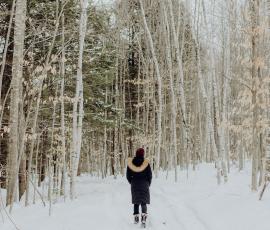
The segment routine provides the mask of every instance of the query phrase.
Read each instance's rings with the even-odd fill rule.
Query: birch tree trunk
[[[189,134],[189,133],[186,115],[186,104],[184,88],[184,77],[182,61],[182,57],[179,46],[179,43],[175,27],[175,22],[173,12],[172,0],[167,0],[169,8],[169,12],[171,25],[172,33],[174,44],[174,46],[176,50],[176,56],[177,64],[178,70],[177,68],[177,73],[179,80],[180,105],[180,109],[182,117],[182,121],[184,128],[184,139],[186,147],[187,148],[183,150],[188,154]],[[184,32],[185,30],[185,24],[184,26]],[[184,42],[184,37],[183,40]]]
[[[257,0],[251,0],[250,4],[251,10],[250,14],[251,16],[252,29],[251,34],[252,32],[251,39],[251,53],[252,67],[251,71],[252,79],[252,108],[253,106],[252,113],[253,120],[252,123],[252,179],[251,186],[253,191],[256,191],[258,182],[257,183],[258,177],[257,179],[258,169],[258,136],[257,123],[258,115],[257,94],[257,86],[258,82],[257,69],[256,63],[258,55],[257,52],[258,29],[258,21],[259,1]]]
[[[62,18],[62,47],[61,66],[61,87],[60,91],[61,111],[61,140],[62,148],[61,146],[62,154],[62,159],[61,161],[62,167],[61,171],[62,175],[62,181],[61,190],[64,197],[64,201],[66,198],[66,147],[65,128],[65,110],[64,99],[65,79],[65,43],[64,45],[65,39],[65,35],[64,18],[65,18],[63,13]]]
[[[16,7],[15,18],[14,41],[13,61],[12,72],[11,90],[10,115],[10,132],[9,143],[8,174],[7,197],[6,205],[12,205],[14,200],[15,190],[17,181],[17,168],[19,163],[18,161],[20,140],[19,135],[20,131],[19,122],[19,107],[22,102],[22,96],[21,94],[23,74],[23,63],[24,59],[23,56],[24,44],[25,30],[26,10],[27,0],[17,0]]]
[[[107,125],[105,125],[104,130],[104,137],[103,135],[104,139],[103,148],[102,165],[102,178],[105,178],[106,177],[107,157]],[[105,99],[105,103],[107,106],[108,100],[108,90],[107,83],[108,77],[106,74],[106,84]],[[105,119],[107,119],[107,110],[105,110]]]
[[[52,187],[53,182],[54,174],[52,166],[53,157],[54,153],[54,136],[55,128],[56,112],[57,100],[56,100],[58,93],[58,83],[57,85],[54,99],[53,100],[53,109],[52,118],[51,137],[51,141],[50,148],[49,152],[47,156],[48,160],[48,190],[49,208],[49,216],[51,216],[52,212],[52,207],[53,191],[53,185]]]
[[[166,58],[168,67],[169,75],[169,80],[171,99],[171,103],[172,121],[173,141],[173,153],[174,159],[175,177],[175,181],[177,181],[177,176],[178,178],[177,171],[177,141],[176,122],[176,103],[174,85],[173,76],[172,61],[171,54],[170,35],[170,30],[167,15],[165,6],[163,2],[161,2],[163,10],[164,18],[164,34],[166,34],[165,42],[166,46]]]
[[[75,199],[75,178],[77,175],[80,157],[81,147],[82,131],[83,109],[83,86],[82,73],[83,53],[87,23],[87,8],[88,0],[80,0],[81,13],[80,17],[79,36],[79,53],[77,70],[76,87],[76,91],[74,99],[73,108],[73,121],[72,138],[72,142],[71,167],[71,176],[70,193],[71,199]]]
[[[162,130],[161,131],[162,125],[162,77],[161,79],[159,64],[157,59],[155,50],[151,33],[150,32],[149,28],[146,21],[145,13],[143,5],[142,0],[139,0],[140,4],[141,11],[143,22],[145,29],[147,38],[149,43],[150,49],[152,56],[155,68],[158,86],[158,102],[157,125],[158,126],[157,133],[158,136],[157,141],[158,141],[156,159],[155,172],[156,176],[158,174],[158,170],[160,166],[160,150],[161,146]]]
[[[226,149],[225,142],[226,136],[225,138],[227,123],[227,101],[228,83],[228,79],[230,79],[230,64],[231,60],[230,49],[230,5],[231,5],[228,1],[226,5],[226,10],[223,11],[227,12],[229,16],[228,17],[228,24],[226,27],[226,34],[224,48],[225,46],[224,57],[224,62],[225,76],[223,82],[223,89],[222,102],[220,129],[220,146],[221,164],[225,182],[227,182],[228,173],[227,172],[227,168],[225,163],[225,159],[228,153],[226,153]]]

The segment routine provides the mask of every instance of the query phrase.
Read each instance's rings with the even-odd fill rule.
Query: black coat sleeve
[[[132,180],[131,171],[129,168],[129,167],[127,167],[126,176],[127,179],[130,184],[131,184],[131,178]]]
[[[151,185],[152,179],[152,171],[150,165],[148,165],[147,168],[147,179],[149,183],[149,185]]]

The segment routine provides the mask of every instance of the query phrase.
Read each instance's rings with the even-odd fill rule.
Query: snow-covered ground
[[[215,171],[212,165],[204,165],[199,166],[196,172],[190,171],[188,178],[186,172],[182,172],[177,183],[173,181],[173,172],[166,181],[165,174],[161,174],[159,179],[153,179],[153,183],[151,189],[151,204],[149,207],[148,229],[159,230],[251,230],[257,229],[264,230],[269,230],[270,222],[270,191],[266,191],[262,201],[258,201],[258,193],[254,193],[250,192],[250,176],[247,170],[239,173],[237,170],[232,170],[228,183],[217,186],[215,176]],[[133,225],[132,209],[129,186],[125,179],[119,176],[116,180],[110,177],[104,180],[87,176],[78,177],[79,182],[78,187],[78,198],[74,201],[59,202],[53,205],[53,212],[51,217],[48,216],[48,204],[45,209],[40,203],[26,208],[21,205],[15,205],[12,217],[16,223],[20,230],[116,230],[137,229],[141,227]],[[15,229],[8,219],[4,216],[4,223],[1,219],[0,226],[0,230],[11,230]],[[2,216],[5,213],[1,210]]]

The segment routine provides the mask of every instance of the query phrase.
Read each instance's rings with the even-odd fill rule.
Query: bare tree
[[[75,199],[75,178],[77,174],[78,170],[81,150],[82,134],[83,107],[84,102],[83,95],[83,85],[82,66],[83,56],[85,37],[87,25],[87,0],[81,0],[80,4],[81,10],[80,22],[79,33],[79,54],[77,70],[76,87],[76,93],[74,98],[73,107],[73,120],[72,152],[71,160],[72,164],[71,175],[71,192],[70,190],[71,199]]]
[[[12,70],[11,94],[10,121],[10,137],[9,148],[8,171],[8,176],[7,199],[6,205],[12,205],[15,197],[15,192],[17,180],[17,173],[16,169],[19,162],[17,162],[19,154],[19,137],[20,129],[19,125],[20,115],[19,111],[22,106],[22,89],[23,67],[23,54],[24,46],[25,28],[26,12],[26,8],[27,0],[17,0],[16,5],[15,18],[14,41],[13,63]]]

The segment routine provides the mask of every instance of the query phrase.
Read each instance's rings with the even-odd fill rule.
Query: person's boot
[[[139,222],[139,214],[135,214],[134,217],[134,224],[138,224]]]
[[[146,213],[142,213],[141,217],[141,221],[142,227],[146,228],[144,227],[146,227],[146,223],[147,215]]]

